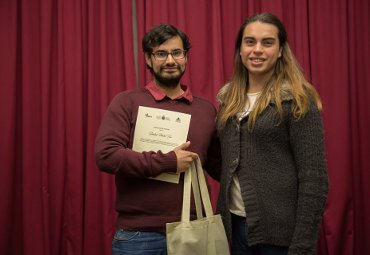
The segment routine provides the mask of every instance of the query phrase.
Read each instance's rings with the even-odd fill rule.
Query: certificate
[[[147,151],[161,151],[166,153],[174,149],[174,148],[187,141],[191,115],[178,112],[140,106],[139,106],[135,129],[133,145],[133,150],[138,152]],[[151,179],[159,180],[174,183],[178,183],[179,181],[180,174],[170,172],[172,173],[163,173]]]

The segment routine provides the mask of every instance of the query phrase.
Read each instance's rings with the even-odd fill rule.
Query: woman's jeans
[[[112,254],[115,255],[167,255],[166,237],[164,234],[156,232],[144,232],[130,231],[118,230],[115,234],[114,238],[112,242]]]
[[[248,248],[247,241],[247,233],[246,218],[242,217],[232,214],[232,255],[288,255],[288,247],[284,247],[265,244],[261,244],[249,247]]]

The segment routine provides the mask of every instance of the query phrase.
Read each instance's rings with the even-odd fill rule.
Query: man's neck
[[[170,86],[166,86],[161,84],[157,81],[154,81],[156,85],[162,92],[166,94],[166,96],[172,99],[174,99],[178,97],[184,93],[184,91],[181,87],[180,83],[179,83],[176,85]]]

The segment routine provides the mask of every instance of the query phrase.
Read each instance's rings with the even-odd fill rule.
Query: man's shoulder
[[[135,102],[147,101],[148,100],[148,96],[146,95],[150,94],[144,89],[146,88],[133,88],[135,89],[130,89],[123,91],[120,92],[114,96],[110,104],[111,109],[112,108],[119,107],[128,107],[131,105],[135,104]]]
[[[194,96],[193,94],[193,104],[202,105],[202,107],[206,107],[211,109],[215,109],[215,107],[211,101],[203,97],[198,96]]]
[[[148,93],[146,89],[144,88],[134,88],[132,89],[128,89],[120,92],[114,96],[114,99],[117,100],[137,99],[138,96],[143,95],[147,95]]]
[[[143,88],[144,87],[140,87],[136,88],[133,88],[122,91],[116,95],[127,96],[129,96],[139,94],[146,93],[147,95],[147,89]]]

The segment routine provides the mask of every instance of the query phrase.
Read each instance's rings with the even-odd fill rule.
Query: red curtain
[[[95,165],[93,154],[94,139],[102,116],[110,100],[120,91],[137,86],[134,50],[138,46],[138,86],[144,86],[151,78],[145,67],[141,46],[141,37],[151,26],[163,22],[171,22],[188,34],[193,45],[190,53],[189,64],[183,82],[189,84],[194,92],[216,103],[215,95],[231,74],[235,36],[243,20],[255,12],[271,11],[282,19],[288,31],[290,44],[307,77],[318,90],[323,100],[324,108],[323,112],[330,182],[330,192],[324,216],[318,248],[319,255],[350,255],[367,254],[370,249],[370,204],[368,200],[370,193],[370,136],[368,132],[370,125],[370,75],[367,71],[370,64],[370,48],[367,43],[370,39],[370,4],[368,0],[350,1],[346,0],[312,1],[281,0],[267,1],[253,0],[213,1],[191,0],[104,0],[61,0],[57,1],[39,0],[0,0],[0,247],[0,254],[54,255],[109,254],[115,219],[114,204],[114,177],[99,172]],[[138,45],[133,45],[133,17],[137,21]],[[211,182],[212,198],[215,205],[218,187],[217,183]],[[132,12],[132,2],[136,8],[136,13]]]
[[[33,254],[38,255],[77,254],[109,254],[114,221],[116,216],[114,212],[114,182],[112,177],[101,173],[96,168],[93,153],[94,142],[99,123],[108,103],[120,90],[136,87],[132,39],[132,18],[131,1],[84,1],[67,0],[59,1],[39,0],[25,1],[1,0],[0,5],[0,103],[1,128],[0,135],[1,162],[0,181],[0,254]]]

